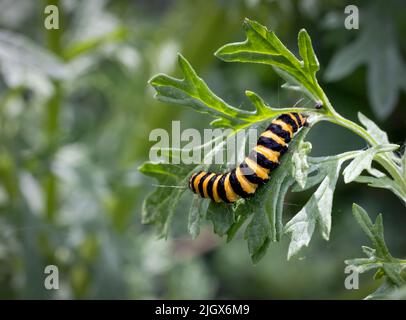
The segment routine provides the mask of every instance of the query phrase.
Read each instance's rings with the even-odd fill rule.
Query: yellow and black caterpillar
[[[189,187],[195,193],[205,198],[210,198],[216,202],[225,202],[229,203],[237,201],[240,198],[245,198],[253,196],[258,186],[266,183],[269,179],[269,173],[279,166],[279,158],[287,151],[288,145],[294,133],[306,124],[306,117],[297,113],[282,114],[274,120],[260,136],[255,147],[238,167],[228,172],[220,174],[202,171],[196,173],[191,176],[189,180]]]

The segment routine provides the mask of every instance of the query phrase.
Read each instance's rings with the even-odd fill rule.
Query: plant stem
[[[356,123],[350,120],[345,118],[335,111],[333,107],[328,98],[318,83],[317,84],[317,91],[325,109],[324,119],[331,122],[339,125],[350,130],[362,138],[371,146],[377,146],[379,143],[362,127]],[[376,154],[375,160],[384,167],[394,180],[401,190],[406,197],[406,182],[399,167],[384,153]]]
[[[48,151],[47,156],[50,164],[52,162],[58,148],[58,142],[59,136],[58,132],[60,111],[63,93],[60,81],[53,81],[54,87],[54,93],[48,101],[46,105],[47,109],[47,116],[45,126],[46,133],[48,138]],[[58,200],[57,179],[50,167],[48,173],[46,176],[44,181],[46,193],[45,197],[46,207],[46,216],[49,221],[53,221],[55,217],[55,213],[58,205]],[[61,29],[55,29],[47,30],[46,28],[45,33],[47,46],[49,50],[58,56],[62,56],[62,52],[61,39],[62,33]],[[58,6],[59,2],[58,0],[46,0],[45,5],[54,5]]]

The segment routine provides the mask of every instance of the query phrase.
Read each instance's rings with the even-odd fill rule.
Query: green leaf
[[[189,63],[180,53],[178,56],[178,62],[183,74],[185,78],[181,80],[163,74],[159,74],[153,77],[149,82],[156,90],[155,97],[159,100],[164,102],[189,106],[202,113],[206,113],[221,120],[227,121],[228,126],[240,124],[239,115],[244,112],[235,108],[228,104],[212,92],[204,81],[198,76]]]
[[[307,160],[307,155],[311,152],[312,146],[310,142],[305,142],[301,141],[299,145],[298,150],[293,153],[293,157],[292,159],[293,163],[292,174],[296,181],[302,189],[305,187],[308,175],[309,167],[310,167]]]
[[[189,213],[188,226],[188,230],[194,239],[199,235],[200,231],[200,222],[202,214],[206,212],[209,202],[206,200],[201,198],[196,195],[195,195],[193,199]]]
[[[393,144],[386,144],[382,145],[377,145],[361,152],[357,155],[354,158],[347,167],[343,170],[344,179],[345,183],[356,181],[362,172],[362,171],[366,170],[373,176],[377,178],[384,178],[387,176],[378,170],[371,168],[372,162],[378,153],[388,153],[393,151],[399,148],[399,145]],[[390,154],[390,156],[395,156],[394,154]]]
[[[325,163],[327,174],[315,192],[304,206],[285,226],[284,232],[291,235],[291,240],[288,252],[288,259],[297,254],[304,246],[308,246],[314,231],[317,223],[324,239],[328,240],[331,228],[331,215],[333,196],[341,165],[341,161],[339,160]]]
[[[319,69],[319,63],[314,51],[310,37],[304,28],[299,33],[298,37],[299,53],[303,60],[304,68],[305,69],[307,73],[312,75],[313,79],[316,79],[315,75],[316,73]]]
[[[390,145],[390,143],[386,132],[379,128],[378,125],[364,115],[360,112],[358,114],[358,118],[367,130],[368,133],[375,139],[378,144],[383,145]],[[392,160],[396,161],[399,158],[394,154],[390,152],[386,153]]]
[[[158,180],[159,184],[156,190],[148,195],[144,201],[142,209],[142,223],[150,224],[154,224],[156,225],[161,236],[167,237],[169,225],[176,205],[180,197],[186,188],[185,176],[190,172],[190,167],[187,166],[183,167],[171,164],[156,164],[146,162],[139,169],[139,171],[146,175],[156,178]],[[179,188],[179,186],[185,186],[185,188]]]
[[[159,74],[151,78],[149,81],[156,91],[155,98],[164,102],[186,106],[194,109],[199,112],[208,114],[216,119],[210,125],[217,127],[228,127],[237,130],[263,120],[268,120],[279,114],[293,111],[297,111],[297,108],[273,108],[268,105],[256,93],[247,90],[245,94],[252,103],[254,110],[248,111],[236,108],[230,105],[213,93],[207,85],[197,74],[186,59],[180,54],[178,54],[178,62],[185,79],[177,79],[164,74]]]
[[[260,209],[256,210],[246,230],[245,235],[246,240],[247,238],[249,252],[252,260],[256,265],[259,261],[265,254],[270,242],[270,224],[268,216],[263,208],[258,208]]]
[[[345,183],[349,183],[353,181],[361,174],[363,170],[367,170],[371,169],[371,164],[376,153],[377,153],[376,149],[372,148],[370,148],[356,156],[351,162],[344,170],[343,173],[344,177],[344,181]]]
[[[243,225],[250,215],[251,212],[249,212],[245,210],[241,210],[241,205],[240,207],[241,202],[239,202],[234,212],[235,212],[235,217],[236,221],[234,223],[230,228],[227,233],[227,242],[229,242],[232,240]]]
[[[365,183],[370,187],[378,188],[387,189],[394,193],[396,195],[405,203],[406,203],[406,195],[404,192],[395,181],[390,178],[386,176],[375,177],[367,176],[360,176],[355,179],[356,182],[361,183]]]
[[[362,258],[347,260],[346,264],[354,266],[357,271],[361,273],[374,269],[378,269],[378,278],[384,274],[387,278],[387,282],[375,293],[367,297],[367,299],[372,299],[383,298],[385,294],[392,290],[394,286],[400,287],[406,284],[406,279],[401,275],[406,266],[405,262],[391,256],[384,240],[384,231],[382,217],[380,213],[373,224],[367,213],[363,208],[353,203],[353,213],[356,220],[372,243],[375,249],[363,247],[363,250],[369,258]]]
[[[216,203],[212,201],[209,205],[206,218],[212,222],[214,232],[220,236],[226,235],[235,221],[234,213],[232,208],[229,204],[223,203]]]
[[[364,125],[367,130],[368,133],[375,139],[377,143],[382,145],[390,143],[386,132],[379,128],[375,123],[360,112],[358,112],[358,118],[360,122]]]
[[[353,206],[353,213],[356,220],[359,224],[372,243],[377,251],[377,256],[386,258],[387,259],[391,259],[389,252],[384,240],[382,219],[382,215],[378,215],[376,219],[375,224],[373,224],[366,211],[361,207],[354,203]]]
[[[315,78],[315,74],[319,68],[319,64],[313,49],[310,38],[305,30],[301,30],[298,37],[299,47],[299,52],[304,61],[299,61],[293,53],[288,50],[278,38],[273,31],[269,31],[267,28],[252,20],[245,19],[244,26],[247,38],[245,41],[223,45],[214,55],[227,62],[242,62],[268,64],[274,67],[277,72],[281,74],[288,84],[285,87],[301,90],[307,93],[315,100],[320,99],[316,87]]]

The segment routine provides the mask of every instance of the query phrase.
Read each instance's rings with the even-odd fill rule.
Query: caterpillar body
[[[307,124],[306,116],[296,113],[288,113],[281,115],[272,121],[271,123],[259,137],[255,146],[241,164],[231,171],[224,173],[217,173],[201,171],[193,174],[189,179],[189,188],[195,193],[205,198],[210,198],[216,202],[224,202],[231,203],[236,201],[241,198],[246,198],[254,195],[257,188],[269,180],[269,173],[279,166],[279,159],[288,150],[288,144],[291,140],[293,136],[299,129]]]

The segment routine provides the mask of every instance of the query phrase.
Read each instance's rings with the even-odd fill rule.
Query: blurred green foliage
[[[157,72],[176,74],[176,52],[181,52],[220,95],[232,103],[241,102],[245,88],[254,89],[271,104],[291,106],[298,98],[279,88],[281,82],[270,70],[261,66],[225,64],[213,58],[212,53],[225,42],[241,41],[241,23],[246,16],[272,27],[293,49],[298,30],[304,26],[312,37],[320,62],[322,79],[338,81],[323,84],[330,97],[345,115],[354,119],[358,110],[379,123],[394,143],[403,144],[406,121],[405,98],[405,38],[400,36],[406,31],[404,5],[401,0],[383,1],[350,1],[360,7],[360,30],[346,30],[343,25],[345,1],[286,1],[248,0],[146,1],[61,0],[57,2],[60,15],[60,30],[46,30],[43,24],[46,1],[2,0],[0,7],[0,298],[361,298],[378,286],[368,275],[360,277],[360,290],[349,291],[344,288],[344,260],[358,255],[364,240],[351,214],[351,203],[355,201],[371,212],[385,212],[385,238],[394,256],[406,257],[404,231],[406,221],[405,208],[391,193],[358,185],[345,186],[339,181],[334,205],[332,233],[328,244],[318,240],[298,259],[287,262],[285,256],[288,243],[272,247],[258,266],[252,266],[241,238],[227,245],[206,226],[197,239],[192,241],[187,232],[186,210],[178,209],[176,222],[167,241],[158,240],[151,227],[140,225],[141,201],[153,187],[153,180],[141,175],[136,168],[149,157],[149,131],[155,128],[168,128],[171,120],[181,120],[182,126],[204,129],[210,121],[185,108],[169,107],[154,101],[147,80]],[[342,129],[325,124],[310,133],[314,155],[329,154],[363,146],[359,140]],[[60,273],[60,289],[53,291],[44,289],[44,267],[50,264],[58,265]],[[307,199],[308,195],[290,194],[285,206],[291,213]],[[364,44],[375,32],[365,30],[383,30],[387,43],[382,49],[372,40]],[[371,70],[371,59],[381,59],[386,68]],[[182,201],[188,206],[191,198],[183,197]]]

